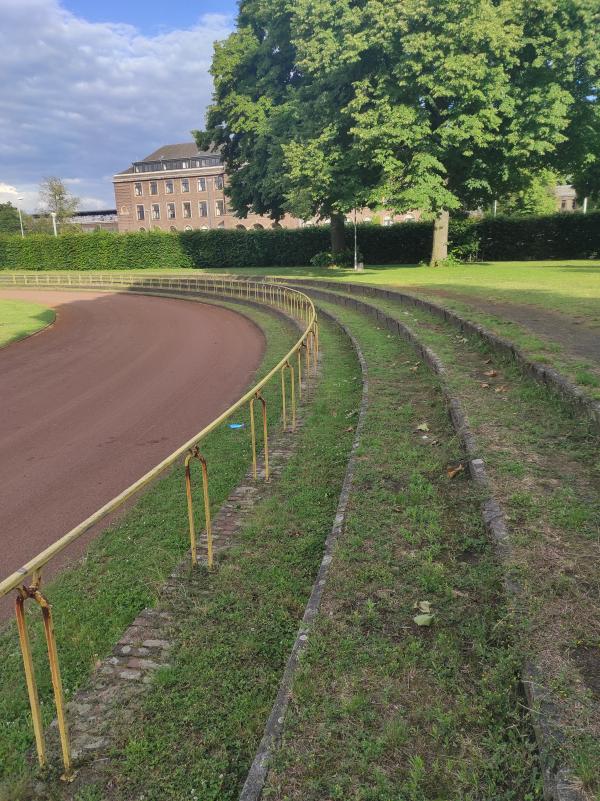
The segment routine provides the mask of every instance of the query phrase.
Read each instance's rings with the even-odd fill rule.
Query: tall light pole
[[[21,210],[20,206],[21,200],[22,202],[24,198],[22,196],[17,198],[17,206],[19,218],[20,223],[21,237],[24,238],[24,230]]]
[[[50,212],[52,219],[54,236],[57,237],[57,235],[56,212]]]

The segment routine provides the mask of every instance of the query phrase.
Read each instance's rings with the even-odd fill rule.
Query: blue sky
[[[237,3],[233,0],[204,0],[193,2],[167,2],[155,0],[144,2],[140,0],[103,0],[96,2],[89,0],[69,0],[62,5],[74,14],[92,22],[103,22],[124,23],[136,26],[142,33],[151,34],[187,28],[195,24],[203,14],[213,13],[235,14]]]
[[[203,125],[206,106],[210,102],[212,84],[209,72],[214,41],[225,38],[233,27],[237,3],[231,0],[141,2],[74,0],[0,0],[0,203],[23,197],[22,207],[31,212],[38,208],[37,186],[45,176],[59,176],[81,200],[81,209],[115,207],[111,176],[163,144],[191,140],[190,130]]]

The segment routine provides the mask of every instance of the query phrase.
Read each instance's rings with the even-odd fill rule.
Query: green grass
[[[56,316],[54,310],[39,304],[20,300],[4,299],[0,298],[0,347],[24,338],[30,335],[52,323]]]
[[[538,659],[555,691],[567,737],[563,747],[563,756],[591,791],[600,795],[600,755],[584,745],[599,738],[600,714],[588,690],[581,684],[574,649],[577,645],[599,648],[596,624],[599,616],[597,551],[600,540],[600,461],[598,457],[598,437],[590,432],[586,422],[573,416],[572,409],[519,371],[512,362],[503,360],[490,353],[478,338],[462,337],[456,330],[423,310],[407,310],[396,302],[371,298],[366,301],[410,326],[443,360],[452,392],[460,398],[475,433],[496,493],[506,510],[514,547],[513,563],[509,566],[523,585],[523,599],[518,609],[528,633],[521,646],[526,655]],[[587,754],[588,766],[578,757]],[[497,375],[486,376],[492,369]]]
[[[368,265],[362,273],[341,269],[324,270],[307,267],[287,268],[249,268],[242,271],[244,275],[275,275],[285,277],[310,277],[407,288],[416,287],[451,290],[485,298],[531,304],[571,315],[581,315],[589,324],[600,325],[600,260],[560,260],[554,261],[490,262],[436,268],[414,265]],[[226,272],[221,270],[147,270],[135,272],[122,271],[127,275],[179,274],[184,275]],[[65,274],[69,272],[52,271],[50,275]]]
[[[446,471],[464,458],[435,379],[416,361],[412,349],[359,314],[337,306],[333,311],[347,323],[360,343],[370,368],[370,398],[346,529],[335,554],[321,612],[294,686],[283,745],[269,778],[265,799],[315,801],[325,799],[349,801],[528,801],[541,798],[540,778],[529,723],[519,693],[519,623],[505,602],[501,573],[481,521],[479,490],[461,474],[450,480]],[[435,616],[431,627],[417,627],[415,604],[428,600]],[[417,428],[427,422],[428,434]]]
[[[182,587],[182,605],[191,609],[173,652],[172,668],[161,671],[135,719],[135,729],[124,722],[115,732],[117,742],[110,768],[110,798],[114,801],[143,797],[148,801],[173,801],[185,798],[220,801],[236,799],[257,748],[322,555],[323,543],[331,527],[353,436],[353,423],[360,398],[360,372],[355,355],[344,336],[327,325],[321,325],[322,375],[298,438],[296,448],[266,497],[249,511],[236,545],[220,557],[218,572],[208,575],[199,595],[190,597],[189,587]]]
[[[107,654],[127,626],[144,607],[154,605],[162,582],[184,555],[189,546],[183,476],[181,466],[159,481],[140,498],[132,510],[91,544],[86,557],[47,586],[45,590],[53,606],[65,693],[69,699],[87,677],[97,659]],[[21,659],[15,628],[11,623],[0,634],[0,799],[3,779],[11,788],[26,772],[25,756],[33,741]],[[242,477],[250,459],[249,432],[232,431],[224,425],[204,440],[203,451],[210,468],[211,505],[216,509]],[[268,313],[254,309],[244,310],[266,331],[267,347],[260,373],[267,372],[297,337],[297,331]],[[45,649],[37,615],[34,623],[30,608],[32,640],[44,717],[48,724],[54,713]],[[279,420],[279,382],[271,382],[266,392],[272,426]],[[198,500],[198,513],[202,515],[202,503]],[[7,798],[14,799],[9,788]]]

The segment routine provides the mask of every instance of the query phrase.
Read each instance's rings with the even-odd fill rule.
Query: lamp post
[[[52,219],[54,236],[57,237],[57,235],[56,212],[50,212]]]
[[[22,202],[24,198],[22,196],[17,198],[17,206],[19,218],[20,223],[21,237],[24,238],[24,230],[21,210],[20,206],[21,200]]]

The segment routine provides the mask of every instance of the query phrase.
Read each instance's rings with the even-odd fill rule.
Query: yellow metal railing
[[[0,287],[74,288],[186,295],[213,295],[220,298],[227,297],[266,304],[280,310],[301,323],[302,333],[292,348],[267,374],[237,401],[208,425],[139,479],[54,543],[6,578],[0,582],[0,598],[14,591],[18,593],[15,602],[17,625],[39,763],[43,767],[47,765],[44,731],[31,650],[24,612],[24,604],[27,599],[35,600],[42,612],[64,765],[63,780],[70,781],[74,776],[61,677],[50,603],[40,590],[42,569],[56,556],[102,519],[122,505],[184,456],[185,483],[192,565],[198,565],[197,544],[192,491],[191,464],[195,459],[201,464],[208,568],[213,570],[213,549],[210,506],[208,465],[199,447],[203,439],[243,406],[249,405],[253,474],[257,478],[257,443],[253,404],[259,400],[262,409],[264,466],[264,478],[269,481],[269,461],[267,403],[260,391],[280,373],[283,429],[287,429],[288,410],[292,429],[296,427],[296,385],[300,396],[302,379],[302,360],[306,381],[316,372],[318,353],[318,327],[315,309],[311,299],[302,292],[277,284],[212,276],[154,277],[101,274],[0,273]],[[289,383],[289,406],[286,388]],[[31,576],[30,584],[24,583]]]

